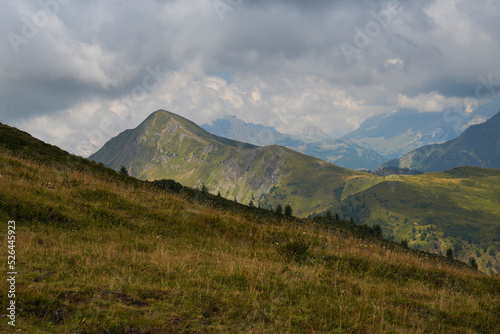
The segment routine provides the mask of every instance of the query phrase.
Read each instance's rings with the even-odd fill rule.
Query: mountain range
[[[425,145],[445,142],[456,138],[471,125],[479,124],[484,122],[496,114],[500,108],[500,101],[495,101],[477,106],[472,110],[467,106],[457,106],[438,112],[422,112],[412,109],[398,109],[386,114],[376,115],[365,120],[358,129],[345,135],[340,139],[348,139],[367,149],[371,149],[381,154],[389,160],[398,158],[412,151]]]
[[[500,280],[475,269],[475,263],[467,264],[453,259],[453,253],[446,257],[416,250],[381,237],[379,229],[356,225],[332,216],[302,219],[240,204],[206,192],[185,187],[171,180],[152,182],[142,181],[42,142],[19,130],[0,124],[0,220],[15,226],[15,242],[9,231],[8,250],[15,253],[17,262],[9,264],[18,270],[16,296],[0,299],[5,310],[14,302],[22,330],[27,333],[179,333],[231,332],[308,333],[314,332],[385,333],[495,333],[499,327]],[[459,168],[447,176],[474,189],[474,181],[482,184],[484,196],[489,197],[487,186],[494,177],[494,171],[476,171]],[[249,149],[253,147],[200,134],[199,141],[220,141],[221,148]],[[154,146],[160,136],[136,136],[141,144]],[[0,332],[12,332],[6,315],[0,323]],[[191,123],[172,116],[170,122],[189,127]],[[485,250],[477,245],[482,257],[494,256],[491,248]],[[3,279],[1,285],[3,291],[9,291],[9,282]],[[167,120],[168,114],[158,113],[158,122]],[[430,236],[438,233],[437,226],[426,230]],[[170,138],[190,141],[187,134]],[[134,131],[129,131],[127,138],[132,145]],[[415,235],[425,233],[417,225]],[[159,122],[155,130],[162,130]]]
[[[443,171],[452,168],[462,166],[473,166],[500,169],[500,112],[487,121],[481,124],[471,126],[466,130],[457,138],[442,144],[427,145],[411,152],[399,159],[390,161],[384,166],[391,167],[397,167],[404,168],[426,172]]]
[[[313,126],[308,126],[303,129],[299,135],[284,134],[278,131],[273,127],[268,127],[258,124],[249,123],[239,119],[235,116],[218,119],[211,124],[200,125],[207,131],[216,135],[240,141],[264,146],[273,145],[279,145],[287,147],[299,152],[333,163],[341,167],[358,170],[374,170],[389,159],[370,149],[366,149],[350,140],[338,139],[334,139],[327,135],[319,127]]]
[[[123,165],[133,177],[146,180],[173,179],[187,186],[201,187],[205,185],[211,192],[246,203],[253,201],[264,207],[274,207],[285,202],[293,206],[296,214],[300,216],[305,216],[322,210],[351,193],[380,182],[382,178],[363,172],[355,171],[337,166],[314,157],[308,156],[282,146],[273,145],[261,147],[223,138],[209,133],[181,116],[160,109],[149,117],[135,129],[126,131],[112,139],[89,158],[117,170]]]
[[[419,112],[413,109],[398,109],[391,113],[377,115],[369,118],[362,123],[357,130],[349,133],[340,138],[333,138],[324,133],[318,126],[307,126],[297,135],[286,134],[278,131],[273,127],[268,127],[243,121],[234,116],[219,119],[210,124],[205,124],[200,127],[216,135],[261,146],[272,145],[282,145],[305,154],[310,155],[346,168],[358,170],[375,170],[384,163],[392,159],[396,159],[416,149],[428,144],[442,143],[456,138],[471,125],[481,123],[492,117],[500,108],[500,101],[494,101],[476,107],[472,113],[468,106],[458,106],[438,112]]]
[[[410,244],[443,253],[451,246],[462,260],[466,260],[472,256],[478,257],[480,269],[496,272],[500,271],[500,240],[490,237],[498,232],[500,193],[499,170],[468,169],[464,167],[444,174],[407,175],[390,175],[382,177],[363,172],[346,169],[284,147],[275,145],[260,147],[212,135],[195,124],[175,114],[162,110],[154,113],[135,129],[126,131],[111,140],[90,158],[116,170],[124,166],[132,176],[145,180],[173,179],[186,185],[206,189],[214,194],[240,202],[253,204],[266,208],[275,208],[279,203],[292,205],[295,214],[302,217],[325,214],[328,210],[360,224],[379,224],[387,235],[396,240],[408,239]],[[412,228],[422,227],[419,233],[413,233]],[[496,135],[495,131],[482,132],[486,135]],[[490,122],[496,122],[496,115]],[[427,236],[422,237],[424,229]]]

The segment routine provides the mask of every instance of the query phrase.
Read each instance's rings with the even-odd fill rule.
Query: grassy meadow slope
[[[230,210],[215,209],[202,194],[195,192],[170,193],[145,182],[123,176],[92,162],[70,156],[55,148],[44,145],[25,134],[0,125],[0,218],[6,231],[6,220],[17,220],[16,251],[18,258],[17,298],[18,316],[16,328],[28,333],[107,333],[231,332],[274,333],[348,332],[353,333],[496,333],[500,327],[500,280],[459,263],[405,249],[394,243],[356,232],[356,228],[345,222],[330,222],[326,225],[298,219],[287,220],[264,211],[236,205]],[[6,309],[7,281],[0,282],[1,308]],[[8,331],[7,320],[0,321],[0,331]],[[29,151],[29,147],[45,148],[44,152]],[[6,252],[2,252],[2,262],[6,263]]]
[[[500,171],[473,167],[462,167],[443,172],[412,176],[390,176],[387,181],[346,199],[333,209],[348,217],[353,216],[357,222],[382,225],[385,236],[392,236],[395,240],[408,239],[412,247],[445,254],[447,249],[451,248],[459,259],[466,262],[471,257],[476,258],[480,269],[489,272],[500,272]]]
[[[361,189],[382,181],[383,178],[366,173],[349,170],[297,152],[281,146],[259,147],[215,136],[207,132],[193,123],[175,114],[162,110],[154,113],[135,129],[126,131],[111,140],[89,158],[117,170],[123,165],[129,170],[130,175],[146,180],[173,179],[185,185],[201,188],[204,183],[212,193],[220,192],[223,197],[235,199],[243,203],[253,202],[267,207],[288,204],[292,205],[297,215],[304,216],[323,210],[341,199],[343,189],[355,188]]]

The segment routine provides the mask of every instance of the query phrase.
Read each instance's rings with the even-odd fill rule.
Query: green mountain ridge
[[[146,180],[173,179],[188,186],[200,187],[204,185],[213,193],[220,192],[223,197],[232,198],[244,203],[252,201],[265,207],[290,204],[298,216],[306,216],[314,212],[320,211],[352,192],[366,188],[383,180],[379,177],[342,168],[313,157],[307,156],[282,146],[274,146],[259,147],[219,137],[211,134],[189,121],[177,115],[163,110],[154,113],[135,129],[126,131],[111,140],[89,158],[117,170],[123,165],[128,169],[130,175]]]

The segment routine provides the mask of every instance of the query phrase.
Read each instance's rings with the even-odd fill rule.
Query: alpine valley
[[[468,262],[471,257],[476,259],[481,270],[492,273],[500,272],[500,170],[463,167],[452,169],[443,173],[418,175],[388,175],[383,177],[340,167],[282,146],[258,146],[228,139],[211,134],[190,121],[163,109],[154,113],[135,129],[126,131],[111,140],[89,158],[117,170],[123,165],[132,176],[145,180],[173,179],[187,186],[206,189],[210,192],[241,203],[252,203],[263,208],[275,208],[279,205],[290,205],[298,217],[324,215],[329,211],[343,219],[352,220],[358,224],[380,225],[385,236],[396,241],[407,240],[411,247],[442,254],[451,248],[460,260]],[[486,141],[498,131],[482,131]],[[487,126],[488,122],[466,130],[462,136],[466,136],[476,127]],[[298,138],[280,138],[286,141]],[[490,122],[495,122],[497,115]]]

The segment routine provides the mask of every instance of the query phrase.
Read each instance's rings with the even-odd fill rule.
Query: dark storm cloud
[[[143,80],[146,67],[154,67],[160,65],[164,68],[172,67],[168,50],[164,46],[169,43],[168,36],[163,33],[164,26],[155,10],[160,5],[152,3],[148,3],[125,6],[116,1],[104,3],[96,1],[83,3],[72,1],[65,5],[58,4],[58,10],[51,13],[49,23],[40,27],[34,24],[33,15],[36,11],[48,12],[37,6],[27,7],[21,2],[16,4],[10,3],[0,15],[8,21],[2,25],[2,35],[6,37],[2,42],[2,77],[0,77],[0,97],[3,103],[0,107],[0,115],[7,119],[19,119],[36,115],[58,112],[85,100],[93,98],[114,98],[128,92]]]

